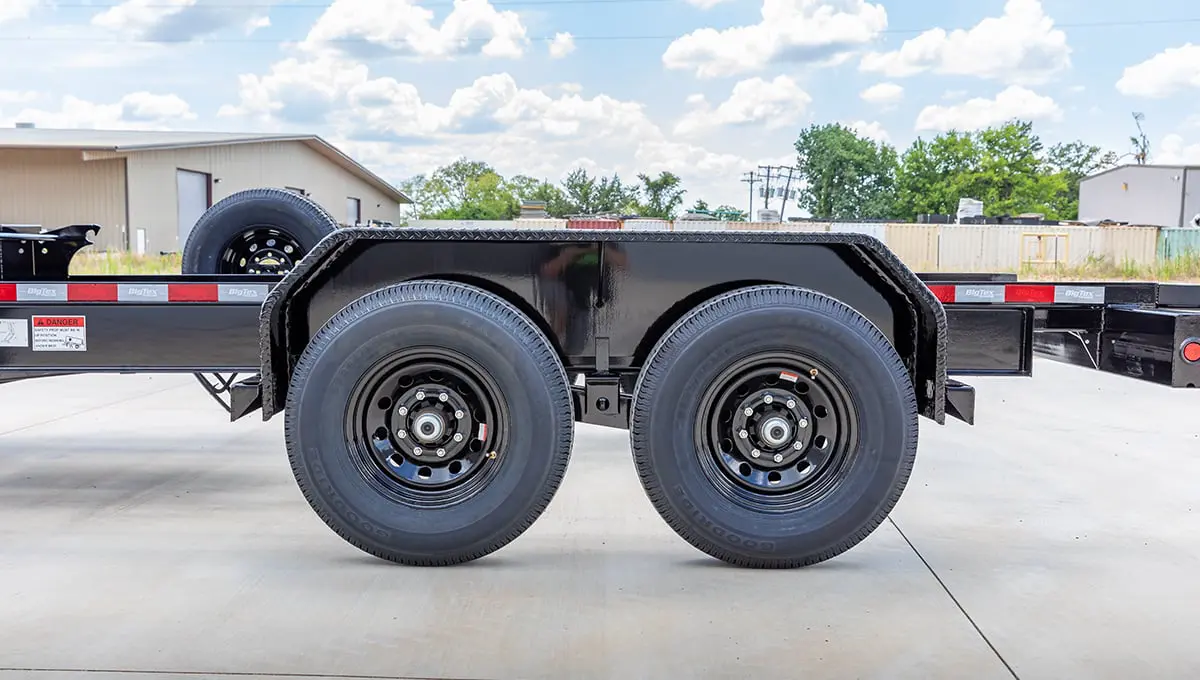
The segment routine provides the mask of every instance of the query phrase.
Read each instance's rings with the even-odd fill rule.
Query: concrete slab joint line
[[[889,516],[888,521],[896,530],[904,541],[923,564],[980,637],[1013,678],[1019,680],[1019,677],[1011,666],[965,609],[934,569],[899,526],[893,518]]]
[[[82,674],[89,676],[104,675],[120,677],[126,676],[188,680],[195,678],[210,678],[214,680],[225,678],[242,678],[262,680],[439,680],[496,680],[491,678],[461,677],[405,676],[346,674],[272,673],[263,673],[248,671],[232,671],[224,672],[173,670],[131,669],[52,668],[12,668],[0,668],[0,679],[11,672],[25,676],[31,674],[45,675],[52,674],[64,674],[64,677]]]

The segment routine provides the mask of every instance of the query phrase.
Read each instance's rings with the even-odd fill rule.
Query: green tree
[[[636,208],[637,187],[625,185],[616,173],[612,177],[594,178],[581,168],[577,168],[568,174],[562,183],[563,202],[562,211],[558,216],[578,214],[623,213],[633,212]]]
[[[642,184],[641,189],[644,200],[637,202],[637,211],[641,216],[666,220],[674,219],[679,208],[683,203],[683,197],[686,192],[681,186],[682,181],[677,175],[663,171],[656,179],[644,174],[637,175]]]
[[[944,214],[957,212],[959,197],[974,197],[982,190],[979,184],[979,163],[980,151],[973,135],[951,131],[937,136],[930,142],[918,137],[902,157],[897,176],[895,217],[911,221],[920,213]]]
[[[1104,159],[1097,148],[1093,154],[1090,147],[1066,145],[1053,146],[1048,152],[1028,121],[1013,120],[1001,125],[970,133],[952,130],[938,135],[930,141],[918,138],[902,156],[896,184],[896,218],[912,220],[920,213],[955,214],[961,197],[983,200],[985,216],[1040,213],[1051,219],[1068,219],[1076,216],[1078,200],[1078,181],[1087,171],[1082,169]]]
[[[1113,151],[1104,152],[1100,147],[1086,144],[1081,141],[1076,141],[1056,144],[1049,149],[1046,160],[1051,169],[1061,174],[1065,184],[1065,190],[1055,197],[1055,211],[1060,215],[1060,219],[1078,219],[1079,199],[1079,187],[1082,179],[1098,171],[1116,166],[1118,162],[1118,154]]]
[[[747,213],[735,207],[726,204],[718,207],[712,210],[713,214],[723,220],[731,222],[745,222],[747,219]]]
[[[850,129],[837,123],[810,126],[801,132],[796,142],[798,178],[805,183],[798,192],[797,204],[819,218],[885,218],[891,216],[895,199],[895,184],[898,162],[895,149],[889,145],[860,136]]]
[[[516,175],[505,182],[518,204],[522,201],[543,201],[546,205],[547,214],[553,217],[561,217],[566,214],[566,205],[563,192],[560,188],[545,180],[540,180],[524,175]]]

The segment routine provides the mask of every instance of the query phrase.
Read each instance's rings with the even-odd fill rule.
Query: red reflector
[[[16,291],[16,284],[12,283],[0,283],[0,302],[16,302],[17,298]]]
[[[168,297],[170,302],[219,302],[217,284],[169,284],[168,289]]]
[[[935,296],[943,303],[951,303],[955,302],[955,287],[952,285],[932,285],[928,287]]]
[[[72,302],[114,302],[118,300],[116,284],[88,283],[90,284],[68,284],[68,300]]]
[[[1181,352],[1184,359],[1189,362],[1194,363],[1200,361],[1200,341],[1188,341],[1183,346]]]
[[[1005,301],[1009,303],[1054,303],[1055,289],[1053,285],[1005,285]]]

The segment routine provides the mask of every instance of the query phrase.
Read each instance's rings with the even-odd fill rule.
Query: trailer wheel
[[[501,298],[471,286],[447,282],[413,282],[382,289],[350,304],[320,329],[300,357],[291,382],[285,414],[286,443],[292,470],[306,499],[325,523],[349,543],[376,557],[408,565],[437,566],[470,561],[492,553],[517,538],[542,514],[561,484],[573,445],[574,419],[567,375],[549,340],[527,317]]]
[[[886,518],[906,486],[915,458],[918,432],[916,396],[901,358],[876,327],[850,307],[818,293],[786,286],[757,286],[720,296],[698,307],[667,332],[652,351],[636,387],[631,416],[631,443],[637,472],[651,504],[678,535],[706,554],[741,567],[792,568],[827,560],[857,545]]]
[[[238,192],[216,203],[203,214],[190,233],[183,250],[182,273],[223,275],[252,274],[278,275],[290,271],[300,259],[324,237],[339,228],[335,219],[317,203],[289,190],[264,188]]]

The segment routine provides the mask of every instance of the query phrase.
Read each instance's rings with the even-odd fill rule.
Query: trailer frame
[[[1181,389],[1200,386],[1200,286],[1136,282],[1026,282],[1005,274],[916,274],[879,241],[865,234],[762,231],[633,231],[600,229],[344,228],[326,236],[285,275],[71,276],[70,263],[97,225],[75,225],[37,234],[0,228],[0,382],[83,373],[191,373],[235,421],[258,411],[264,421],[287,411],[287,444],[293,469],[312,507],[344,540],[379,557],[407,564],[447,564],[476,559],[515,539],[542,512],[561,480],[576,422],[629,430],[639,476],[657,510],[685,540],[716,558],[744,566],[792,567],[822,561],[852,547],[882,522],[906,484],[916,449],[915,418],[920,415],[942,425],[947,417],[975,424],[975,389],[960,379],[972,376],[1030,377],[1035,355]],[[334,439],[314,449],[312,429],[301,421],[321,396],[303,387],[315,372],[330,378],[329,361],[351,361],[336,340],[405,307],[442,309],[460,324],[492,308],[502,324],[491,329],[531,344],[509,347],[528,376],[538,371],[556,414],[532,428],[544,438],[528,463],[543,477],[522,477],[530,502],[428,543],[407,515],[372,515],[361,505],[367,486],[347,497]],[[792,406],[791,392],[780,393],[792,410],[769,421],[795,438],[795,449],[826,446],[792,431],[843,403],[832,430],[842,445],[880,436],[886,462],[852,530],[832,529],[838,522],[816,523],[804,537],[756,533],[758,524],[736,526],[735,515],[714,515],[717,500],[698,501],[663,448],[662,419],[646,406],[665,377],[681,343],[724,332],[718,306],[758,329],[752,341],[767,347],[776,309],[792,335],[820,342],[815,323],[856,346],[864,365],[837,364],[838,346],[818,350],[835,368],[811,369],[816,406]],[[770,484],[808,474],[802,464],[782,478],[766,459],[762,471],[740,473]],[[889,402],[864,399],[864,375],[873,375]],[[861,407],[880,418],[880,433],[856,428]],[[479,446],[469,464],[481,468],[498,454]],[[371,487],[400,505],[418,498]],[[731,508],[752,501],[726,489]],[[774,462],[791,466],[792,451],[778,450]],[[859,392],[846,391],[842,378],[853,373]],[[913,422],[894,419],[911,404]]]

